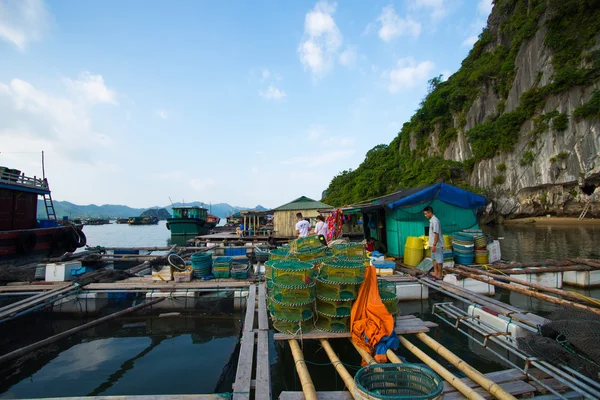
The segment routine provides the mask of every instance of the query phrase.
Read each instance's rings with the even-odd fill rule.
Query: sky
[[[492,0],[299,1],[107,0],[0,0],[0,166],[19,169],[29,176],[42,176],[41,154],[44,150],[45,170],[54,199],[81,204],[122,204],[139,208],[164,205],[179,201],[226,202],[233,205],[276,207],[303,195],[318,200],[336,173],[359,166],[370,148],[390,142],[414,113],[427,92],[428,80],[441,74],[447,77],[456,72],[484,27],[492,7]]]

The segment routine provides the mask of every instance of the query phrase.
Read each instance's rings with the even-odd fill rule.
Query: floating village
[[[88,243],[82,222],[57,218],[47,178],[30,177],[15,169],[0,169],[0,273],[0,323],[5,330],[27,316],[69,314],[86,318],[67,329],[0,355],[0,367],[6,372],[23,370],[37,352],[75,335],[130,315],[173,317],[207,311],[206,302],[227,302],[240,312],[239,344],[228,365],[233,384],[219,393],[180,394],[174,381],[172,394],[145,396],[89,396],[85,399],[316,399],[600,399],[600,300],[579,293],[572,288],[589,289],[600,285],[600,259],[580,258],[521,263],[503,259],[500,241],[481,232],[478,214],[488,201],[483,196],[443,183],[403,190],[363,203],[337,208],[303,196],[271,210],[244,210],[227,218],[225,227],[203,207],[175,207],[166,225],[175,244],[163,247],[105,248],[101,243]],[[279,354],[285,369],[294,371],[297,390],[273,391],[272,352]],[[319,371],[330,370],[341,383],[336,391],[319,388],[314,361],[305,349],[317,346],[326,360]],[[544,317],[504,300],[515,294],[557,307]],[[505,368],[483,372],[467,361],[485,353]],[[423,213],[428,206],[442,217],[442,236],[430,231],[430,221]],[[470,346],[459,352],[449,350],[448,341],[466,337]],[[433,304],[427,315],[402,305],[417,301]],[[47,219],[37,219],[37,196],[43,198]],[[310,225],[311,235],[298,235],[297,225]],[[133,218],[127,224],[154,224],[154,220]],[[120,310],[111,305],[116,298],[122,300]],[[315,227],[324,228],[325,234],[314,234]],[[434,273],[438,259],[442,277]]]

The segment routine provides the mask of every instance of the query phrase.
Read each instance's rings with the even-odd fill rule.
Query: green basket
[[[273,319],[273,325],[274,329],[278,331],[283,333],[287,333],[292,335],[300,333],[305,333],[309,331],[313,328],[313,324],[311,320],[303,321],[291,321],[277,320]]]
[[[443,389],[443,381],[440,376],[427,367],[409,363],[395,364],[374,364],[361,368],[356,374],[354,378],[356,385],[355,393],[355,398],[366,400],[382,399],[399,400],[431,400],[441,398]]]
[[[317,249],[323,247],[323,245],[319,239],[319,237],[315,235],[316,236],[309,236],[296,239],[289,242],[290,251],[294,253],[301,252],[307,250]]]
[[[213,275],[215,279],[221,279],[228,278],[230,277],[230,273],[228,269],[227,271],[213,271]]]
[[[335,284],[353,284],[358,285],[364,281],[365,265],[357,262],[333,261],[327,261],[322,263],[319,274],[319,278],[326,283]]]
[[[293,322],[302,321],[306,321],[313,318],[313,313],[314,303],[310,303],[302,305],[297,306],[293,306],[284,304],[278,302],[270,297],[268,306],[271,316],[275,319]]]
[[[249,270],[250,266],[246,264],[247,265],[241,264],[234,264],[231,270],[231,277],[234,279],[247,279],[248,277]]]
[[[275,301],[280,304],[295,306],[308,304],[315,302],[315,285],[314,283],[310,286],[298,288],[292,288],[284,286],[281,286],[274,282],[268,295]]]
[[[316,294],[317,298],[328,301],[344,301],[353,300],[357,298],[360,285],[350,284],[332,284],[324,281],[317,277],[316,290]]]
[[[335,244],[331,246],[334,256],[359,257],[363,257],[364,259],[365,254],[364,247],[362,242],[350,242],[348,243],[343,243]]]
[[[316,302],[316,309],[318,313],[331,317],[336,318],[345,317],[349,317],[351,313],[352,307],[354,300],[349,300],[340,302],[317,299]]]
[[[322,331],[337,333],[345,333],[350,331],[350,317],[345,317],[337,318],[326,315],[321,313],[317,311],[317,315],[315,319],[314,326],[318,329]]]
[[[315,272],[312,264],[296,261],[279,261],[281,262],[276,262],[271,265],[272,278],[275,283],[280,286],[295,287],[302,288],[314,285],[314,280]]]

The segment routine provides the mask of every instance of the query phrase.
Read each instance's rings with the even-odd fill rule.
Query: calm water
[[[230,303],[217,316],[196,314],[164,318],[151,313],[121,318],[57,342],[30,355],[0,366],[0,398],[16,398],[91,395],[129,395],[207,393],[231,391],[236,364],[229,361],[238,341],[242,311],[235,311]],[[581,256],[597,256],[600,248],[600,227],[518,225],[514,226],[484,227],[485,232],[500,238],[503,258],[518,261],[528,261]],[[453,300],[437,294],[427,300],[400,303],[402,313],[441,323],[429,334],[484,373],[506,368],[484,350],[431,315],[431,308],[434,303]],[[0,325],[0,355],[86,322],[80,318],[58,314],[45,313],[28,316]],[[167,246],[170,242],[170,233],[162,221],[156,226],[103,225],[84,227],[90,246]],[[288,344],[271,342],[271,369],[274,399],[284,390],[301,390]],[[344,385],[331,365],[318,365],[330,362],[317,341],[303,341],[304,353],[317,390],[342,390]],[[553,311],[553,306],[514,293],[497,291],[496,298],[542,314]],[[345,364],[359,366],[360,358],[347,340],[332,340],[331,344]],[[112,312],[130,305],[133,299],[112,301],[104,313]],[[413,340],[425,352],[459,376],[459,372],[431,351]],[[400,355],[411,362],[420,362],[412,354],[401,350]],[[597,297],[600,293],[596,290],[585,293]]]

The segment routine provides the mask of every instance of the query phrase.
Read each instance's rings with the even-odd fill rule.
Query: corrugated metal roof
[[[282,211],[303,210],[322,209],[329,208],[333,208],[333,207],[324,203],[308,198],[304,196],[302,196],[290,202],[276,208],[272,211]]]

